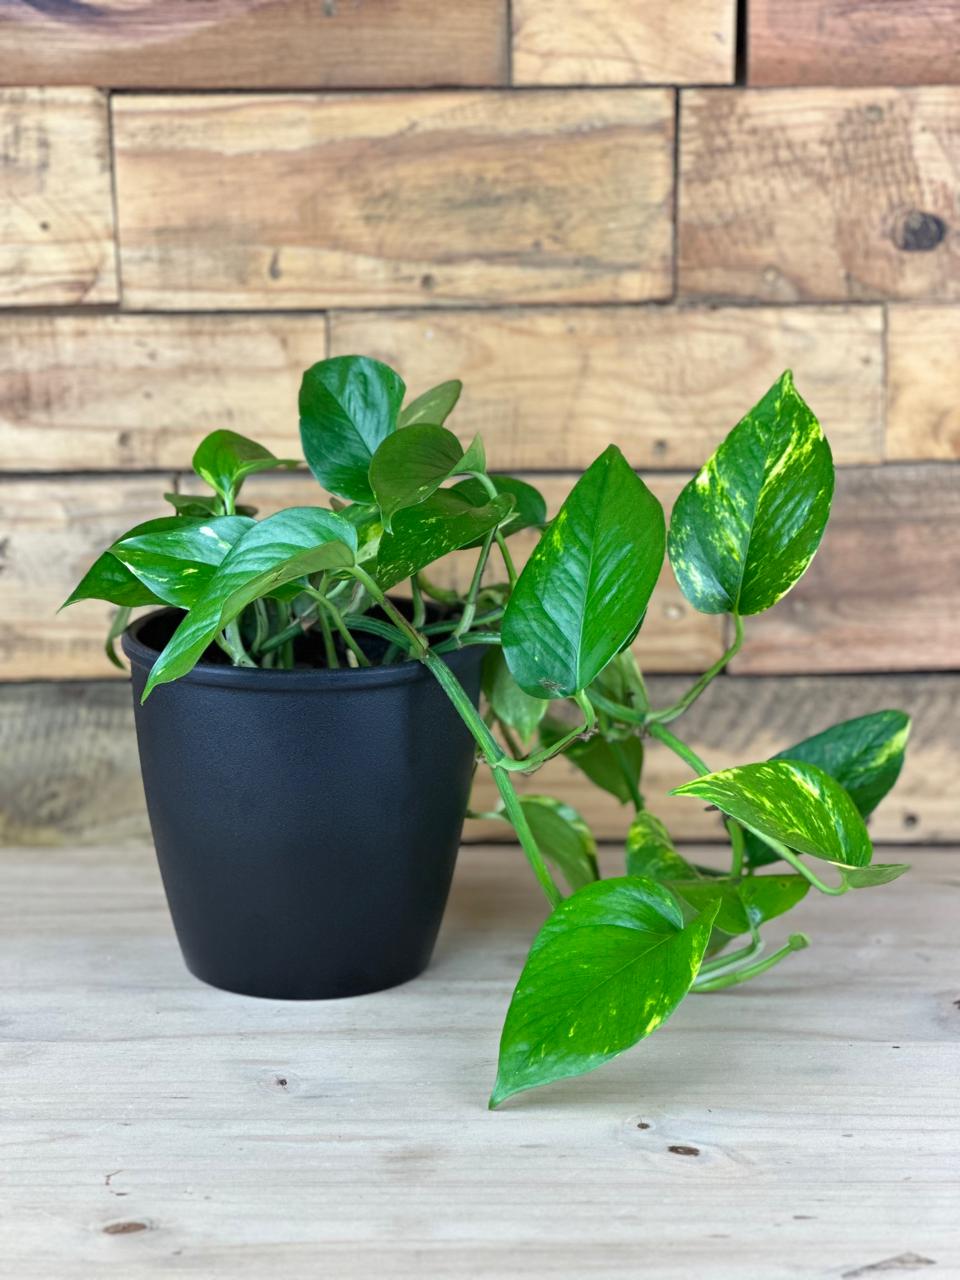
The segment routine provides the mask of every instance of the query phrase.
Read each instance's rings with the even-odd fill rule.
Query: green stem
[[[725,652],[696,682],[678,701],[671,706],[648,714],[648,721],[664,724],[671,722],[685,712],[699,697],[710,683],[738,653],[744,641],[744,632],[742,620],[738,614],[733,613],[735,636],[730,646]]]
[[[786,945],[767,957],[735,971],[712,978],[702,983],[695,980],[691,989],[696,992],[710,992],[741,984],[767,971],[793,952],[805,949],[809,944],[809,939],[806,935],[799,933],[791,936]]]
[[[458,637],[451,637],[432,647],[433,651],[439,654],[450,652],[471,645],[499,645],[503,642],[500,634],[495,632],[474,632]]]
[[[499,768],[494,768],[492,772],[503,802],[505,813],[514,828],[521,845],[535,875],[552,907],[556,908],[562,900],[562,896],[554,883],[544,862],[535,838],[524,813],[511,778]]]
[[[733,819],[727,818],[725,824],[730,839],[732,854],[730,875],[738,878],[742,873],[745,857],[745,837],[743,827]]]
[[[757,955],[763,950],[764,944],[758,933],[754,932],[751,942],[744,947],[703,963],[700,968],[697,977],[710,976],[735,968],[744,960],[748,960]]]
[[[572,742],[592,732],[596,723],[596,712],[585,692],[581,691],[573,696],[584,715],[584,723],[571,730],[548,748],[542,748],[525,757],[516,760],[504,759],[498,763],[497,769],[512,772],[533,772],[555,756],[559,755]]]
[[[426,618],[426,608],[421,588],[416,573],[411,579],[411,586],[413,605],[413,625],[418,629],[422,628]]]
[[[420,572],[416,575],[421,591],[438,603],[450,605],[458,604],[461,599],[459,593],[454,590],[441,587],[428,579],[424,573]]]
[[[828,885],[824,882],[804,863],[800,857],[779,840],[755,830],[756,835],[782,858],[792,866],[815,888],[820,892],[829,896],[840,896],[847,892],[847,885],[833,886]]]
[[[322,635],[327,666],[332,669],[338,669],[339,665],[329,620],[325,611],[319,610],[318,621]]]
[[[659,723],[655,722],[649,725],[649,734],[660,741],[688,764],[695,774],[702,776],[712,772],[702,759],[685,743]]]
[[[597,708],[604,711],[615,719],[632,725],[641,726],[645,725],[647,717],[646,713],[619,703],[596,691],[591,691],[591,699]]]
[[[454,631],[458,622],[449,620],[428,624],[419,629],[422,635],[426,636],[441,635]],[[504,617],[505,608],[499,608],[473,618],[473,626],[483,626],[498,621]]]
[[[255,667],[256,663],[251,659],[244,648],[239,629],[238,621],[235,619],[223,629],[223,646],[230,655],[234,665],[245,667]]]
[[[453,638],[457,639],[470,629],[476,612],[476,600],[482,577],[489,555],[492,543],[493,531],[486,536],[480,551],[465,601],[461,616],[453,631]]]
[[[501,554],[508,577],[508,580],[511,591],[515,588],[518,575],[504,536],[498,528],[495,535],[498,548]]]
[[[348,649],[355,657],[360,667],[371,667],[370,661],[350,632],[339,610],[329,600],[319,597],[318,602],[329,614],[333,623]]]

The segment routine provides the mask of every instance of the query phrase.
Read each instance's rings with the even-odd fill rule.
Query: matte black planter
[[[131,662],[136,724],[148,810],[165,890],[185,962],[198,979],[241,994],[288,999],[338,998],[380,990],[416,977],[430,960],[449,890],[470,789],[474,741],[434,678],[416,661],[366,669],[254,670],[204,662],[178,681],[158,687],[142,707],[139,700],[150,668],[180,616],[164,609],[132,623],[122,641]],[[479,645],[447,656],[472,699],[478,699],[483,649]]]

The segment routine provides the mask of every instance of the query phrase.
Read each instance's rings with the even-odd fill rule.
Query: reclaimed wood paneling
[[[895,306],[888,307],[887,352],[887,455],[894,459],[935,459],[958,461],[960,453],[960,310],[947,307]],[[955,481],[960,484],[959,469]]]
[[[960,813],[951,787],[943,783],[960,771],[960,675],[885,676],[718,678],[677,727],[713,768],[761,759],[837,721],[888,707],[905,709],[914,719],[906,766],[896,788],[870,821],[873,838],[881,842],[960,842]],[[72,841],[88,843],[148,836],[134,735],[130,689],[124,681],[0,684],[0,844],[60,844]],[[681,762],[658,744],[649,743],[643,787],[651,807],[667,821],[678,839],[723,839],[717,815],[696,802],[666,795],[688,775]],[[628,811],[561,760],[519,783],[530,791],[559,795],[582,812],[600,838],[622,841],[629,818]],[[648,684],[655,705],[668,705],[685,691],[690,678],[653,676]],[[507,839],[510,831],[504,824],[470,822],[465,829],[465,839]],[[496,796],[484,769],[479,770],[475,804],[491,808]]]
[[[12,89],[0,91],[0,306],[70,305],[116,302],[117,288],[109,150],[108,110],[106,98],[94,89]]]
[[[904,85],[956,83],[960,80],[960,3],[956,0],[909,0],[905,3],[870,0],[748,0],[748,82],[752,85]]]
[[[0,314],[0,468],[19,471],[128,470],[188,466],[202,433],[226,427],[254,437],[282,456],[301,454],[297,428],[297,395],[302,370],[326,355],[326,322],[324,316],[107,315],[72,316]]]
[[[725,84],[734,82],[736,0],[673,0],[667,4],[624,4],[614,0],[514,0],[511,8],[513,31],[513,80],[517,85],[674,84]]]
[[[794,367],[800,387],[820,417],[840,463],[879,461],[883,458],[882,317],[880,308],[746,308],[690,309],[653,307],[409,313],[334,313],[331,317],[331,353],[370,352],[401,369],[412,390],[455,375],[464,379],[465,389],[453,422],[462,436],[483,432],[492,466],[499,469],[583,469],[613,440],[635,466],[646,469],[698,467],[730,429],[785,368]]]
[[[767,613],[746,620],[748,641],[736,663],[736,670],[750,673],[882,670],[960,669],[960,540],[956,536],[960,514],[960,489],[956,469],[946,464],[923,465],[896,464],[881,468],[858,468],[839,472],[833,511],[822,545],[809,571],[794,590]]]
[[[495,85],[507,81],[506,0],[471,0],[468,5],[452,5],[442,0],[344,0],[305,4],[300,0],[222,0],[198,5],[194,0],[150,0],[133,6],[124,0],[100,0],[96,3],[9,3],[0,13],[0,82],[7,84],[96,84],[119,88],[279,88],[408,87],[442,85]]]
[[[960,87],[908,89],[693,90],[682,95],[678,241],[680,294],[786,302],[805,301],[907,299],[949,300],[960,297],[960,256],[956,251],[960,208]]]
[[[664,297],[671,292],[673,95],[665,89],[577,92],[321,96],[201,96],[116,98],[114,118],[122,282],[127,305],[160,309],[412,305],[482,302],[636,301]]]

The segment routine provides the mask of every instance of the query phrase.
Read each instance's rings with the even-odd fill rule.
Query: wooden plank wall
[[[822,417],[840,467],[834,517],[814,568],[779,608],[749,624],[747,648],[690,718],[696,746],[718,765],[761,756],[838,718],[898,704],[915,713],[914,752],[900,791],[875,824],[879,840],[958,841],[960,836],[960,565],[960,0],[878,5],[872,0],[687,0],[626,6],[607,0],[479,0],[464,7],[426,0],[219,0],[215,5],[101,0],[95,5],[8,3],[0,11],[0,841],[46,844],[144,833],[127,691],[105,664],[100,641],[109,610],[91,602],[57,618],[54,610],[101,545],[138,519],[161,513],[164,488],[190,489],[189,460],[199,433],[220,425],[253,435],[281,453],[296,448],[296,389],[302,368],[325,355],[364,350],[399,365],[413,388],[459,374],[467,389],[455,422],[463,435],[482,430],[497,466],[537,478],[555,509],[579,471],[613,439],[669,507],[683,481],[785,366]],[[723,650],[724,620],[693,614],[666,571],[637,650],[665,699]],[[538,782],[580,804],[605,839],[620,833],[624,819],[560,764]],[[261,477],[249,486],[264,511],[310,498],[306,476]],[[696,805],[660,807],[682,836],[708,839],[718,828]],[[675,780],[672,762],[651,751],[651,796]],[[442,571],[454,582],[465,570],[456,556]]]

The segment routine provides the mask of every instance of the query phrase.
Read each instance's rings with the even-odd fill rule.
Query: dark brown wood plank
[[[466,5],[452,5],[442,0],[327,0],[310,4],[295,0],[223,0],[199,5],[195,0],[147,0],[134,4],[120,0],[100,0],[96,3],[12,3],[0,9],[0,83],[26,85],[94,84],[116,88],[373,88],[503,84],[507,76],[506,0],[472,0]]]
[[[960,515],[960,486],[956,469],[948,464],[917,465],[899,464],[878,468],[855,468],[838,472],[832,516],[819,552],[799,585],[767,613],[746,620],[748,640],[734,666],[742,673],[960,669],[960,542],[955,535]]]
[[[682,296],[728,298],[786,302],[903,299],[946,301],[960,297],[960,258],[955,249],[960,207],[960,87],[908,89],[693,90],[682,94],[678,241],[679,289]]]
[[[126,305],[167,310],[441,305],[447,303],[630,302],[667,297],[672,289],[673,96],[667,89],[579,92],[123,97],[114,100],[114,131],[123,292]]]
[[[904,708],[914,719],[907,764],[897,787],[871,821],[872,836],[880,842],[944,842],[960,840],[960,798],[949,782],[960,769],[960,676],[898,676],[719,678],[677,727],[713,768],[760,759],[839,720],[888,707]],[[137,762],[130,691],[125,681],[0,685],[0,753],[6,765],[0,773],[0,843],[44,844],[81,843],[145,836],[148,831]],[[668,789],[686,779],[685,767],[657,743],[649,745],[644,786],[649,805],[667,821],[679,839],[716,839],[722,836],[716,815],[695,802],[666,796]],[[558,795],[581,810],[601,838],[622,839],[629,820],[627,810],[586,782],[581,774],[558,761],[523,783],[530,790]],[[657,705],[667,705],[686,689],[687,679],[655,676],[650,680],[651,696]],[[469,823],[464,837],[503,839],[508,833],[502,825]],[[482,806],[493,798],[490,782],[481,770],[476,799]]]
[[[879,0],[748,0],[748,84],[768,86],[803,85],[906,85],[960,83],[960,2],[956,0],[909,0],[905,3]]]

